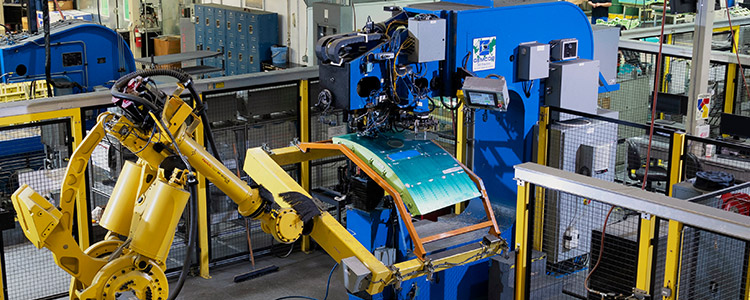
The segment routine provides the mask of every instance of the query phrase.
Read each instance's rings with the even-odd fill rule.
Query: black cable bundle
[[[51,97],[52,96],[51,81],[51,62],[50,39],[50,30],[49,9],[48,5],[44,2],[42,6],[43,18],[44,44],[45,50],[45,75],[47,90],[47,95]]]

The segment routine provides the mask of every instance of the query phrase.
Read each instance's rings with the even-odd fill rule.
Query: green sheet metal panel
[[[404,139],[401,134],[381,134],[378,138],[360,137],[355,134],[349,134],[333,138],[333,143],[342,144],[348,147],[399,192],[404,203],[412,215],[423,215],[460,202],[480,197],[480,193],[476,186],[456,160],[456,159],[432,141]]]

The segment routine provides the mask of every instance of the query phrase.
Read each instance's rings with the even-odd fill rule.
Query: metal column
[[[698,95],[708,92],[708,84],[710,63],[711,43],[713,28],[714,2],[706,0],[699,0],[695,23],[694,42],[692,56],[691,76],[688,111],[686,118],[686,132],[692,136],[696,132],[695,127],[704,123],[696,121],[697,99],[699,99]]]

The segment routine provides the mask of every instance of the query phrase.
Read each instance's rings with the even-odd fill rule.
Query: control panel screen
[[[468,92],[468,98],[470,102],[472,105],[483,106],[495,106],[495,95],[487,93],[472,92]]]

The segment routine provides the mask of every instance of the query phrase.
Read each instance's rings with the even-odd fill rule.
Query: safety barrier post
[[[665,300],[672,300],[676,298],[678,288],[680,257],[680,253],[681,235],[683,223],[670,220],[669,225],[665,263],[664,284],[665,292],[663,298]],[[685,150],[685,133],[674,133],[672,140],[672,151],[670,161],[669,187],[668,185],[669,196],[672,196],[674,184],[680,182],[682,177],[682,167],[683,157]]]
[[[662,74],[660,92],[667,92],[669,85],[668,86],[667,75],[669,74],[671,67],[671,60],[668,58],[664,59],[663,60],[663,66],[664,68]],[[665,44],[673,44],[673,35],[671,34],[667,34],[666,37],[664,45]],[[657,66],[660,67],[662,66]]]
[[[734,109],[735,98],[737,95],[741,99],[742,94],[736,95],[737,84],[738,76],[738,69],[736,64],[729,64],[726,71],[725,90],[724,108],[723,111],[725,113],[733,113]],[[736,53],[737,49],[736,48],[738,44],[739,40],[739,28],[732,31],[733,37],[733,42],[732,53]]]
[[[550,107],[541,107],[538,125],[538,131],[537,154],[536,162],[541,165],[547,165],[549,142]],[[534,229],[533,246],[535,250],[542,251],[544,218],[545,193],[543,187],[536,187],[536,196],[534,220]]]
[[[465,125],[464,121],[465,117],[463,101],[463,94],[461,91],[458,95],[458,99],[460,104],[456,111],[456,152],[455,150],[457,160],[465,165],[466,165],[465,157],[466,145],[466,136]],[[454,208],[455,214],[460,214],[465,208],[465,203],[457,203]]]
[[[310,132],[309,99],[308,91],[309,85],[309,80],[301,80],[299,83],[299,105],[300,142],[305,143],[310,142]],[[310,161],[303,161],[300,165],[301,172],[300,173],[300,182],[302,187],[309,192],[311,187],[311,176]],[[301,240],[301,250],[306,253],[311,253],[311,241],[309,235],[304,235]]]
[[[649,291],[651,286],[653,262],[653,244],[652,242],[654,238],[656,229],[656,219],[650,217],[650,215],[642,214],[640,222],[640,230],[639,239],[638,258],[636,284],[636,288],[642,291]]]
[[[200,276],[206,279],[211,278],[209,271],[210,249],[209,237],[208,228],[209,230],[208,200],[207,194],[208,194],[207,180],[202,174],[198,173],[197,180],[198,180],[197,191],[198,204],[197,206],[198,234],[199,262]],[[203,124],[199,124],[196,130],[195,139],[201,146],[205,146],[205,140]]]
[[[529,226],[529,222],[530,192],[531,187],[529,183],[518,180],[517,187],[517,196],[516,219],[515,223],[516,231],[515,238],[516,264],[515,300],[523,300],[527,298],[527,291],[529,275],[527,269],[527,264],[531,250],[528,246]]]

